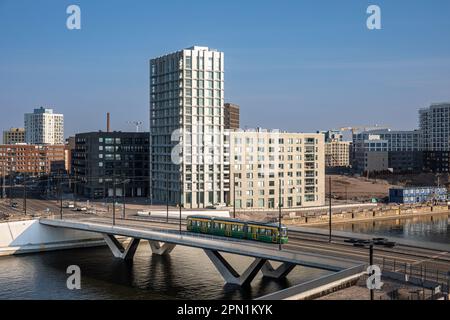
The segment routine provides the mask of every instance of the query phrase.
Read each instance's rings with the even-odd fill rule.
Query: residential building
[[[325,166],[328,168],[341,168],[350,167],[350,159],[351,141],[331,141],[325,143]]]
[[[31,176],[36,176],[47,175],[53,172],[56,174],[65,160],[64,151],[64,146],[60,145],[39,145],[17,144],[13,145],[0,145],[0,165],[1,167],[0,172],[19,174],[23,174]]]
[[[25,143],[25,129],[23,128],[11,128],[11,129],[4,131],[3,132],[3,143],[4,145],[15,144],[21,143],[21,144]]]
[[[420,140],[423,153],[423,167],[424,171],[430,171],[436,173],[448,173],[450,168],[450,163],[449,159],[450,153],[450,102],[445,103],[440,103],[432,104],[429,108],[421,109],[419,112],[420,129],[422,134]]]
[[[97,198],[110,197],[114,196],[114,188],[116,197],[124,196],[129,197],[149,197],[149,133],[123,132],[101,132],[75,134],[75,148],[73,152],[72,165],[72,169],[75,181],[74,191],[78,194],[90,198]]]
[[[224,114],[224,53],[205,47],[194,46],[150,60],[150,102],[151,164],[150,178],[151,198],[154,203],[168,203],[172,205],[180,204],[187,208],[201,208],[213,205],[225,205],[229,200],[229,136],[225,133]]]
[[[33,110],[35,112],[25,114],[24,118],[25,122],[25,142],[29,144],[39,144],[60,145],[64,145],[64,115],[53,113],[53,109],[49,109],[41,107]]]
[[[406,204],[415,204],[429,202],[443,202],[447,201],[448,193],[447,188],[437,187],[406,187],[404,188],[391,188],[389,191],[389,202],[393,203]]]
[[[229,103],[225,103],[224,116],[226,117],[224,118],[225,124],[225,129],[234,130],[236,130],[240,128],[240,108],[238,105]]]
[[[291,133],[258,129],[256,130],[241,130],[230,132],[231,170],[231,177],[234,187],[231,191],[231,205],[235,204],[236,208],[254,208],[273,209],[278,207],[281,199],[282,208],[290,208],[320,206],[325,204],[325,176],[324,153],[324,134]]]
[[[421,150],[428,151],[450,151],[450,102],[442,103],[432,104],[429,108],[421,109],[419,112],[419,121],[421,133]]]

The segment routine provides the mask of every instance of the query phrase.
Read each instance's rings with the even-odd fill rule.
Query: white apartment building
[[[420,145],[422,151],[450,151],[450,102],[446,103],[442,103],[432,104],[429,108],[421,109],[419,112],[419,121],[421,134]]]
[[[168,203],[175,205],[181,203],[186,208],[201,208],[213,205],[224,205],[229,202],[229,137],[224,130],[224,53],[205,47],[195,46],[150,60],[150,131],[151,135],[150,178],[150,194],[154,203]]]
[[[256,208],[270,209],[278,208],[281,199],[282,208],[311,207],[325,205],[325,172],[324,149],[324,134],[290,133],[258,129],[256,130],[241,130],[230,132],[231,166],[231,174],[232,184],[231,197],[234,201],[237,209]]]
[[[35,112],[25,114],[24,118],[25,124],[25,142],[29,144],[37,144],[64,145],[64,116],[61,114],[57,114],[53,113],[53,109],[49,109],[41,107],[33,110]]]

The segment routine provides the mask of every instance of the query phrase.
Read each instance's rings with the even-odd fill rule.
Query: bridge
[[[97,217],[71,217],[62,219],[41,218],[39,223],[51,227],[78,230],[101,234],[115,258],[127,260],[133,259],[140,241],[148,241],[153,254],[160,255],[167,255],[178,245],[202,249],[217,269],[227,284],[243,286],[250,283],[261,270],[264,277],[279,279],[285,277],[297,266],[301,266],[331,271],[334,274],[344,274],[348,277],[362,273],[365,265],[360,262],[346,258],[342,258],[307,252],[300,249],[292,250],[285,249],[279,250],[277,244],[268,244],[251,241],[200,234],[180,230],[155,228],[141,221],[131,220],[120,220],[113,226],[110,219]],[[252,262],[245,271],[239,274],[224,257],[223,253],[234,254],[254,258]],[[124,237],[130,239],[124,247],[126,241],[122,241]],[[273,266],[272,262],[280,263],[278,267]]]

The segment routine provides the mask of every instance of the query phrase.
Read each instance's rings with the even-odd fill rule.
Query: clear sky
[[[401,129],[417,128],[418,109],[435,102],[450,101],[450,0],[388,0],[341,0],[272,0],[235,0],[219,1],[207,0],[177,1],[59,0],[0,0],[0,129],[23,125],[23,114],[41,105],[48,106],[65,115],[66,136],[78,132],[105,129],[105,112],[111,111],[113,128],[117,130],[135,130],[127,121],[141,120],[148,129],[149,74],[147,61],[152,57],[194,45],[208,46],[225,52],[225,99],[241,106],[241,126],[274,128],[305,132],[338,127],[379,124]],[[378,4],[382,11],[382,30],[369,31],[366,26],[366,10],[369,4]],[[66,29],[66,7],[74,3],[81,7],[82,30]]]

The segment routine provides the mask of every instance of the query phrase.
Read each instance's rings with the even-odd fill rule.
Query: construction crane
[[[136,129],[136,132],[140,132],[140,126],[144,123],[141,121],[127,121],[128,125],[129,124],[135,125]]]

